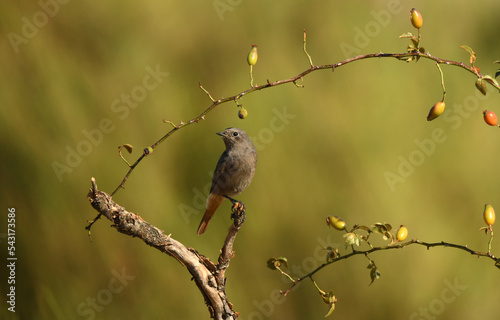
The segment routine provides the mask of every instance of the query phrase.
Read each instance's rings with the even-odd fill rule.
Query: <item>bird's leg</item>
[[[238,201],[230,197],[225,195],[224,197],[228,199],[233,205],[231,209],[232,211],[231,218],[241,220],[240,224],[241,223],[244,223],[246,216],[245,212],[246,210],[244,203],[240,201]]]

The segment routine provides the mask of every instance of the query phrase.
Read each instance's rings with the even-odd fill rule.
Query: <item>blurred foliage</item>
[[[4,187],[0,197],[5,215],[8,207],[17,207],[17,313],[8,313],[2,302],[1,319],[89,319],[89,300],[101,301],[94,319],[200,319],[209,317],[202,297],[184,269],[176,261],[112,230],[108,221],[100,221],[94,226],[91,244],[83,227],[96,215],[85,197],[93,175],[101,189],[110,192],[118,185],[127,170],[116,149],[126,142],[136,147],[131,160],[171,128],[161,120],[184,121],[199,115],[210,103],[198,86],[199,80],[215,99],[248,89],[249,77],[246,56],[252,43],[259,46],[259,62],[252,68],[255,84],[291,77],[308,68],[308,61],[302,50],[302,29],[308,29],[308,51],[316,65],[343,61],[342,42],[354,46],[358,31],[369,29],[370,35],[355,54],[381,52],[405,52],[407,43],[397,37],[412,29],[408,16],[413,3],[402,1],[343,2],[307,1],[235,1],[221,14],[215,6],[229,1],[183,2],[153,0],[133,3],[111,2],[68,2],[47,8],[52,14],[25,43],[19,43],[17,54],[7,37],[11,32],[21,36],[25,22],[44,15],[37,1],[5,1],[0,4],[0,29],[4,39],[0,44],[0,141],[2,148],[0,178]],[[240,100],[249,114],[245,120],[238,119],[236,104],[222,104],[199,123],[174,134],[137,168],[114,200],[212,259],[217,256],[229,224],[229,202],[221,206],[207,233],[199,238],[196,232],[211,174],[224,145],[214,133],[230,126],[242,127],[259,145],[259,164],[253,185],[239,197],[247,206],[247,220],[235,243],[236,255],[228,272],[228,296],[243,319],[320,319],[327,311],[310,282],[282,298],[276,293],[287,285],[265,266],[268,256],[286,256],[294,277],[317,265],[324,246],[342,246],[342,235],[324,225],[325,216],[339,215],[350,225],[386,221],[394,225],[406,224],[413,238],[429,241],[445,240],[484,249],[488,238],[477,230],[483,226],[482,209],[486,202],[498,207],[500,133],[483,123],[482,109],[499,112],[497,92],[479,100],[474,76],[457,68],[442,66],[447,90],[447,108],[442,117],[427,123],[427,110],[443,96],[435,64],[422,60],[409,64],[393,59],[370,59],[329,71],[316,72],[303,79],[304,89],[289,85],[261,91]],[[333,288],[338,299],[335,318],[405,319],[421,308],[439,311],[439,319],[493,318],[497,313],[499,271],[490,263],[453,250],[409,248],[401,251],[380,253],[376,262],[382,278],[368,288],[365,260],[350,259],[316,275],[315,280],[322,288]],[[450,0],[417,4],[423,17],[422,44],[434,56],[467,62],[469,57],[459,46],[465,44],[474,49],[481,72],[494,74],[500,48],[497,38],[499,1],[484,1],[464,6]],[[391,192],[383,173],[397,173],[400,162],[418,148],[416,141],[427,141],[438,128],[447,137]],[[455,279],[466,287],[453,302],[440,304],[441,292]],[[153,90],[141,89],[148,67],[168,73]],[[53,168],[54,161],[67,166],[69,159],[73,166],[58,179]],[[396,2],[399,11],[380,21],[374,18]],[[6,269],[2,269],[0,291],[6,295]],[[68,150],[80,150],[82,159],[68,157]],[[126,105],[126,97],[134,95],[142,101]],[[181,214],[180,205],[191,206],[190,216]],[[123,290],[108,295],[111,282]],[[114,279],[124,272],[130,279],[123,282]],[[2,257],[7,243],[1,238]],[[283,112],[295,116],[283,120]]]

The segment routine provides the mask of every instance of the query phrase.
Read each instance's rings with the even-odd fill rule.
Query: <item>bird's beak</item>
[[[220,132],[216,132],[216,134],[222,137],[224,137],[224,134]]]

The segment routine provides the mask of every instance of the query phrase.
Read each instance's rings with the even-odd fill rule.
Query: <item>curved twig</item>
[[[432,247],[450,247],[462,250],[479,257],[486,257],[492,259],[497,267],[500,268],[500,258],[496,257],[490,252],[482,252],[476,251],[471,249],[466,246],[445,242],[444,241],[432,243],[422,241],[414,239],[410,241],[406,242],[395,245],[391,245],[380,247],[374,247],[368,250],[355,250],[350,253],[336,258],[322,264],[313,270],[309,273],[293,281],[292,285],[285,291],[280,292],[284,295],[287,295],[295,286],[305,279],[310,278],[319,271],[325,267],[338,261],[345,260],[357,255],[367,255],[374,252],[379,251],[395,249],[400,249],[413,244],[424,246],[428,249]]]
[[[186,122],[181,121],[178,125],[174,125],[171,121],[167,121],[175,127],[172,129],[160,139],[149,147],[152,150],[165,140],[180,129],[192,124],[197,123],[201,120],[205,120],[206,115],[217,106],[230,101],[236,101],[246,95],[265,89],[290,83],[297,85],[298,79],[302,80],[307,75],[315,71],[327,69],[333,71],[337,68],[356,61],[373,58],[395,58],[401,60],[410,57],[415,57],[428,59],[434,61],[439,64],[454,66],[462,68],[470,72],[480,78],[484,76],[476,70],[478,69],[460,62],[438,58],[428,53],[415,52],[407,53],[377,53],[361,55],[332,64],[320,65],[313,65],[309,55],[305,50],[311,67],[293,77],[287,79],[271,82],[267,80],[266,84],[253,87],[228,97],[215,100],[205,88],[199,82],[199,86],[211,100],[212,104],[207,108],[198,116]],[[123,188],[128,178],[134,169],[148,154],[143,153],[131,167],[124,178],[111,195],[114,195],[119,189]],[[500,87],[491,82],[487,82],[493,86],[500,91]]]

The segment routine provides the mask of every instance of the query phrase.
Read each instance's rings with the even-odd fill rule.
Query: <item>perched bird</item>
[[[226,149],[222,154],[217,164],[213,175],[211,188],[207,201],[206,210],[198,228],[197,233],[199,235],[203,234],[206,230],[211,218],[224,199],[228,198],[234,205],[237,201],[231,198],[241,193],[250,185],[255,173],[257,161],[257,152],[252,142],[244,130],[237,128],[228,128],[217,134],[221,136],[225,144]]]

